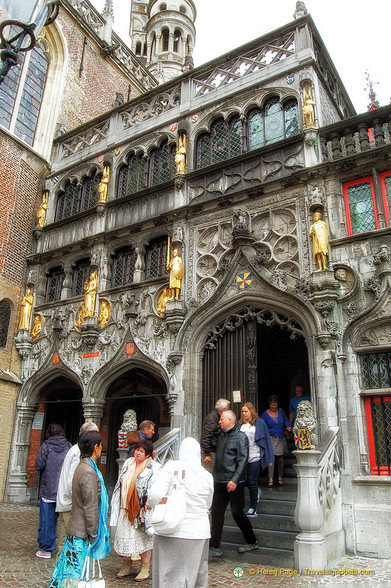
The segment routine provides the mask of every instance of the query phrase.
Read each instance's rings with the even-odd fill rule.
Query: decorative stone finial
[[[305,3],[302,1],[297,1],[296,4],[296,9],[294,15],[293,14],[294,19],[296,19],[306,15],[308,12],[306,8]]]

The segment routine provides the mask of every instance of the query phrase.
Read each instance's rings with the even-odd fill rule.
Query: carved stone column
[[[135,264],[135,267],[133,279],[134,283],[139,283],[145,280],[145,252],[146,250],[145,245],[138,245],[135,250],[137,256]]]
[[[16,424],[12,449],[10,470],[7,491],[8,501],[16,503],[30,501],[30,494],[27,488],[27,465],[30,442],[30,437],[33,418],[36,410],[35,406],[18,403],[17,407]]]
[[[100,427],[100,422],[102,418],[105,404],[105,399],[89,397],[88,398],[84,398],[82,402],[83,406],[83,411],[84,417],[86,421],[91,421],[95,423]]]
[[[61,296],[61,300],[65,300],[71,297],[72,295],[73,268],[69,265],[65,265],[64,263],[64,270],[65,276],[62,287]]]
[[[327,561],[326,547],[323,534],[323,527],[324,519],[319,497],[319,474],[320,466],[317,461],[321,453],[316,450],[309,450],[303,451],[297,450],[293,452],[298,462],[293,466],[297,472],[298,488],[298,497],[295,510],[295,524],[301,530],[295,540],[294,549],[295,569],[322,569],[326,567]]]

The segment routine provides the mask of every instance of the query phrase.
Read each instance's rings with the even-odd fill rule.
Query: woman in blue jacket
[[[269,408],[261,415],[268,428],[272,443],[275,460],[277,466],[278,486],[283,486],[284,454],[287,453],[287,447],[285,435],[285,429],[289,431],[292,430],[285,412],[280,408],[278,408],[279,400],[278,396],[272,395],[268,397]],[[269,488],[273,487],[274,469],[274,463],[268,467]]]
[[[272,444],[266,423],[260,418],[254,406],[251,402],[245,402],[241,410],[241,431],[245,433],[248,438],[249,444],[249,455],[247,467],[247,474],[246,483],[249,489],[250,499],[250,507],[246,516],[256,516],[256,512],[258,497],[258,479],[261,467],[265,468],[273,466],[274,458]]]

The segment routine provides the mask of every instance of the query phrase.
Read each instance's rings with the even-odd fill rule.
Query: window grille
[[[72,296],[81,296],[84,292],[84,283],[89,280],[90,272],[90,259],[85,259],[78,262],[75,267],[73,274],[72,291]]]
[[[132,283],[136,258],[135,250],[131,247],[128,247],[117,250],[113,258],[112,277],[112,287],[115,287]]]
[[[355,182],[350,182],[344,185],[345,202],[348,230],[349,235],[377,229],[377,212],[372,178],[365,178]]]
[[[382,352],[380,353],[368,354],[361,356],[361,362],[363,386],[366,390],[372,389],[391,388],[391,352]]]
[[[367,419],[368,433],[368,441],[371,471],[372,475],[391,475],[391,396],[374,396],[365,399],[365,406]]]
[[[146,279],[153,279],[165,275],[167,272],[166,266],[167,256],[167,236],[151,241],[146,251],[145,268]]]
[[[96,173],[95,169],[89,176],[84,178],[81,185],[74,182],[68,182],[65,187],[64,191],[59,194],[58,196],[55,220],[60,220],[76,214],[80,212],[96,206],[99,198],[98,188],[102,175]]]
[[[61,298],[61,294],[63,282],[65,278],[65,273],[61,267],[51,269],[49,273],[47,278],[45,303],[47,303],[62,299]]]
[[[11,314],[11,309],[10,304],[5,300],[0,301],[0,348],[5,348],[7,343],[8,334],[10,318]]]

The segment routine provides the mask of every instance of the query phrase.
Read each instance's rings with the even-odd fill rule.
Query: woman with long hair
[[[102,475],[98,469],[96,463],[102,453],[102,437],[98,431],[90,431],[81,435],[78,442],[81,456],[81,460],[74,473],[72,481],[72,506],[64,544],[48,588],[58,588],[64,586],[77,586],[81,576],[86,555],[96,559],[101,559],[110,552],[109,531],[107,523],[108,509],[108,498]]]
[[[114,543],[114,549],[123,559],[121,568],[117,575],[120,579],[130,575],[132,568],[132,557],[141,555],[141,570],[134,580],[139,581],[146,580],[149,576],[149,571],[153,542],[152,530],[150,528],[151,511],[147,502],[147,494],[153,480],[160,467],[161,466],[152,460],[153,448],[152,442],[148,440],[142,440],[135,444],[134,456],[127,459],[124,463],[114,490],[111,503],[111,514],[110,525],[117,528]]]
[[[179,451],[179,460],[171,460],[166,463],[159,473],[148,494],[148,500],[152,507],[157,505],[167,496],[175,479],[175,473],[179,474],[180,478],[183,482],[186,503],[184,516],[178,528],[172,535],[166,536],[160,535],[157,531],[154,537],[153,562],[153,588],[165,588],[169,586],[185,586],[189,588],[208,588],[208,558],[210,531],[210,526],[208,514],[213,499],[213,476],[201,465],[201,454],[200,443],[189,436],[182,441]]]
[[[283,486],[284,454],[287,453],[287,445],[285,435],[285,429],[291,431],[292,429],[286,414],[279,406],[279,398],[275,394],[268,397],[269,408],[261,415],[268,427],[271,438],[275,459],[275,463],[268,467],[268,476],[269,480],[268,485],[271,489],[274,484],[274,466],[277,465],[278,486]]]
[[[272,444],[267,426],[263,419],[260,418],[254,406],[251,402],[245,402],[241,410],[241,431],[245,433],[249,442],[249,457],[247,467],[247,474],[246,483],[249,490],[250,498],[250,507],[246,516],[256,516],[256,512],[258,499],[258,480],[261,467],[264,469],[273,465],[274,459]]]

